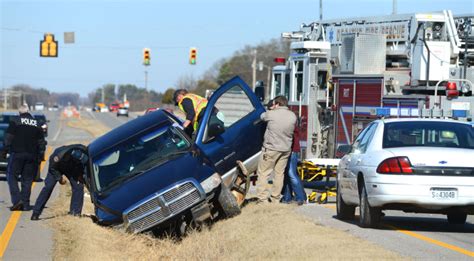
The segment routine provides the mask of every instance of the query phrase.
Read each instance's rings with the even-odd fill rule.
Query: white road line
[[[61,134],[62,128],[62,122],[60,119],[59,124],[58,131],[56,133],[53,139],[53,141],[56,141],[59,136],[60,132]]]
[[[94,113],[92,112],[88,112],[92,117],[92,119],[93,117],[96,121],[97,119]]]

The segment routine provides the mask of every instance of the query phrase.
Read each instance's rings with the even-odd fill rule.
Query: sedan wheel
[[[367,198],[367,194],[365,186],[363,186],[360,197],[360,226],[366,228],[371,228],[376,227],[379,221],[380,221],[381,213],[381,209],[379,208],[375,208],[370,206]]]
[[[337,218],[341,220],[350,220],[354,219],[355,213],[355,206],[351,206],[346,204],[342,198],[341,191],[339,185],[338,185],[336,201],[337,211]]]
[[[449,212],[447,215],[448,222],[451,224],[465,224],[467,218],[467,214],[466,213],[458,212]]]

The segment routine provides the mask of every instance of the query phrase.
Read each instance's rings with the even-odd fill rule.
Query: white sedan
[[[464,224],[468,215],[474,214],[474,126],[460,121],[436,119],[386,119],[373,121],[360,133],[352,145],[341,145],[337,151],[347,154],[340,160],[337,172],[337,217],[341,219],[353,219],[356,206],[360,207],[360,227],[376,227],[383,215],[382,210],[402,210],[406,212],[431,213],[437,213],[446,214],[449,224]]]

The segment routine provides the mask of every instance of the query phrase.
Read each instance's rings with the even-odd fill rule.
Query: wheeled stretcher
[[[310,160],[304,160],[298,164],[298,173],[302,181],[306,183],[311,183],[313,191],[308,195],[308,202],[316,202],[320,204],[324,204],[328,202],[328,197],[332,196],[336,196],[337,191],[336,184],[335,180],[337,172],[338,159],[314,159]]]

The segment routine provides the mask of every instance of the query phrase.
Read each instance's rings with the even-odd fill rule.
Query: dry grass
[[[55,241],[53,255],[54,260],[214,260],[278,260],[353,259],[403,259],[399,255],[344,232],[316,224],[311,220],[294,212],[294,206],[277,204],[256,205],[251,204],[242,209],[242,214],[234,218],[218,222],[211,227],[192,232],[179,243],[170,239],[157,239],[145,234],[132,235],[114,229],[102,227],[95,224],[88,218],[79,218],[65,215],[69,209],[70,191],[70,185],[61,186],[61,193],[52,208],[56,216],[50,222],[55,231]],[[94,126],[93,130],[88,128],[90,132],[98,133],[97,122],[88,123],[78,119],[77,124],[71,120],[72,126],[79,126],[82,130],[86,126]],[[83,214],[93,214],[93,206],[86,196]]]
[[[66,216],[69,202],[69,186],[62,186],[61,196],[53,208],[58,217],[51,220],[52,224],[56,231],[55,236],[54,260],[183,260],[239,260],[243,259],[258,260],[286,260],[345,259],[402,259],[402,257],[373,244],[340,231],[318,225],[306,218],[295,213],[292,206],[284,205],[250,205],[244,208],[242,214],[234,218],[218,222],[210,228],[192,232],[180,242],[176,242],[170,239],[157,239],[144,234],[132,235],[114,229],[101,227],[92,223],[89,218],[81,218]],[[85,207],[85,213],[92,213],[92,205],[88,201]]]
[[[98,137],[104,134],[109,131],[110,131],[110,128],[109,128],[100,122],[99,121],[87,118],[71,118],[67,119],[67,125],[70,127],[84,130],[88,132],[94,137]]]

